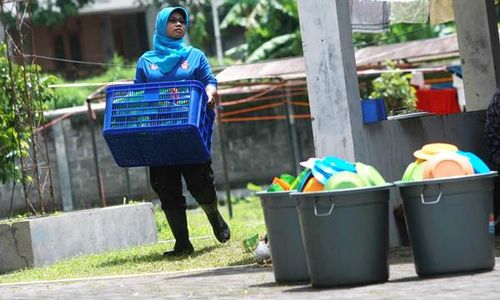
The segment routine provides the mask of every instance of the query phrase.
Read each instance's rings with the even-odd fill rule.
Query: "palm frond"
[[[232,56],[241,53],[246,54],[246,53],[248,50],[248,44],[246,43],[239,45],[229,49],[224,52],[225,55],[228,56]]]
[[[279,36],[273,38],[263,44],[258,48],[247,58],[246,62],[254,62],[266,58],[269,54],[274,52],[278,50],[281,46],[292,41],[292,40],[296,38],[295,32],[294,33],[286,34]]]

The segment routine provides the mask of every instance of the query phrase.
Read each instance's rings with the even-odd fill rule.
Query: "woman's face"
[[[181,13],[177,12],[173,12],[169,17],[167,24],[167,36],[170,38],[176,39],[180,39],[184,36],[186,28],[186,21],[184,17]]]

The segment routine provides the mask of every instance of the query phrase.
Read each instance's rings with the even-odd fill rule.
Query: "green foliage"
[[[415,109],[416,97],[416,89],[410,85],[411,74],[404,74],[400,72],[398,68],[396,68],[395,63],[391,61],[386,62],[388,68],[392,72],[385,72],[379,77],[372,81],[373,91],[370,96],[372,98],[383,98],[385,102],[386,108],[390,114],[394,114],[399,110],[411,111]]]
[[[9,219],[0,220],[0,224],[8,224],[10,225],[14,223],[24,221],[28,219],[29,217],[30,216],[26,213],[27,214],[21,214]]]
[[[225,66],[229,66],[234,64],[235,63],[234,59],[231,58],[226,56],[224,57],[223,58],[223,65]],[[215,67],[213,66],[218,66],[218,61],[217,57],[213,56],[212,56],[207,57],[209,62],[210,66]],[[214,71],[214,68],[212,68],[212,71]]]
[[[9,62],[6,45],[2,43],[0,45],[0,89],[0,182],[4,183],[12,179],[19,180],[20,176],[16,163],[17,159],[27,156],[29,148],[31,136],[31,126],[40,123],[45,105],[49,101],[54,97],[53,91],[48,86],[56,81],[56,77],[51,75],[45,76],[40,75],[41,68],[37,65],[18,66],[14,62],[10,62],[12,67],[12,72],[9,72]],[[33,112],[33,115],[26,113],[29,111]]]
[[[263,191],[263,188],[260,186],[250,182],[250,183],[247,184],[247,189],[253,192],[258,192]]]
[[[74,16],[78,14],[78,9],[84,6],[84,5],[93,3],[96,0],[53,0],[49,1],[29,0],[29,4],[31,8],[33,24],[38,25],[48,26],[57,25],[63,23],[67,17]],[[25,3],[23,1],[19,1],[18,3],[20,11],[23,11]]]
[[[56,96],[49,102],[48,107],[50,109],[56,109],[75,106],[84,105],[88,96],[98,88],[98,86],[92,86],[88,87],[73,87],[55,88],[55,92]],[[116,54],[110,62],[112,65],[108,68],[106,72],[101,75],[84,80],[77,81],[79,83],[104,83],[122,80],[132,80],[135,73],[135,67],[134,67]],[[69,83],[61,79],[57,82],[58,84]]]
[[[246,42],[225,52],[229,55],[243,54],[246,62],[254,62],[260,60],[302,55],[302,50],[297,2],[293,0],[226,0],[225,5],[230,8],[221,23],[221,29],[228,29],[235,26],[246,28]]]
[[[411,24],[400,23],[396,24],[390,25],[390,30],[386,32],[373,34],[374,33],[363,33],[353,32],[353,43],[356,48],[360,48],[377,45],[398,43],[430,38],[447,35],[455,32],[455,27],[454,23],[449,23],[432,26],[428,24]]]

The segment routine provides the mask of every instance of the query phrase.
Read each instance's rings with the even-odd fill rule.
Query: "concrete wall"
[[[9,224],[0,224],[0,273],[24,268],[45,266],[67,258],[83,255],[98,253],[106,251],[156,243],[157,237],[154,209],[152,203],[140,203],[142,204],[115,206],[102,209],[96,209],[67,213],[60,215],[36,218]]]
[[[487,160],[484,130],[485,116],[485,111],[479,111],[441,116],[433,116],[387,121],[363,126],[366,138],[364,142],[365,147],[356,149],[357,160],[366,162],[374,166],[390,181],[399,180],[408,164],[416,159],[412,156],[414,151],[420,149],[422,145],[432,142],[445,142],[457,145],[461,150],[473,152],[482,158]]]
[[[101,205],[98,190],[87,111],[86,107],[61,110],[57,113],[51,112],[50,118],[56,118],[63,114],[77,111],[72,116],[62,121],[59,128],[54,126],[47,129],[48,151],[50,155],[53,185],[56,205],[59,210],[63,209],[63,196],[72,198],[74,209],[90,208]],[[263,184],[270,183],[273,177],[283,172],[294,173],[291,149],[285,120],[273,121],[224,123],[226,135],[228,169],[232,188],[245,187],[248,182]],[[101,134],[103,113],[102,108],[97,110],[97,118],[95,131],[100,168],[103,179],[105,193],[108,204],[121,203],[128,192],[126,169],[117,166]],[[129,168],[130,192],[133,199],[151,199],[156,197],[149,185],[146,167]],[[314,154],[310,122],[306,120],[296,120],[298,135],[300,141],[301,159],[306,159]],[[223,184],[223,174],[220,141],[217,129],[214,129],[212,156],[217,188],[221,191]],[[0,185],[0,219],[9,214],[12,184]],[[26,208],[19,184],[15,189],[13,210],[21,212]],[[277,108],[274,112],[267,110],[266,114],[282,114],[282,108]],[[55,146],[57,141],[59,146]]]

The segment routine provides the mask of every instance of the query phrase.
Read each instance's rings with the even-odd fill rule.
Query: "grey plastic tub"
[[[388,215],[388,204],[391,184],[378,187],[350,189],[309,193],[292,193],[291,197],[296,199],[311,283],[314,287],[353,285],[357,285],[387,281],[389,275],[388,262],[389,240]]]
[[[282,283],[301,282],[305,282],[309,281],[309,277],[303,245],[298,216],[294,201],[289,196],[289,191],[284,192],[261,192],[257,193],[261,200],[269,241],[274,275],[276,282]]]
[[[415,261],[415,268],[418,276],[429,276],[486,270],[494,269],[495,262],[495,252],[493,202],[494,177],[498,176],[496,171],[486,174],[475,175],[411,182],[395,182],[401,193],[411,246]]]

